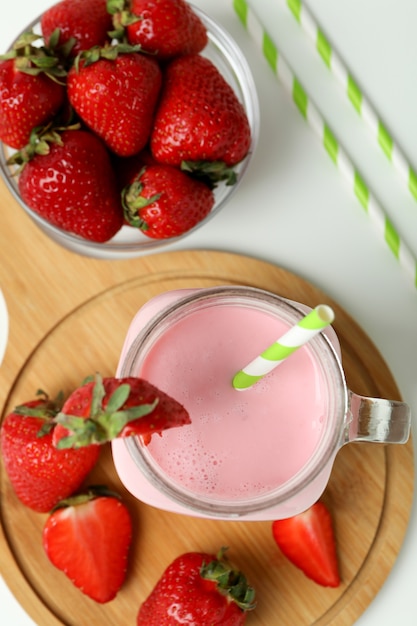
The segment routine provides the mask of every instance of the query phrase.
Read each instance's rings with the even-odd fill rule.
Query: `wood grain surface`
[[[332,510],[337,535],[342,583],[339,589],[324,589],[314,584],[284,559],[272,541],[270,522],[218,522],[165,513],[137,502],[123,489],[115,473],[109,449],[105,449],[90,482],[104,481],[121,491],[131,509],[136,531],[127,582],[114,601],[102,607],[82,595],[47,560],[40,543],[45,516],[31,512],[16,500],[1,465],[0,470],[0,572],[20,603],[40,626],[101,624],[110,626],[134,624],[138,607],[170,561],[185,550],[217,551],[220,546],[228,544],[230,557],[245,571],[258,593],[258,608],[248,616],[247,626],[352,625],[380,589],[397,557],[407,525],[413,490],[413,456],[411,442],[405,446],[354,444],[344,447],[339,454],[324,498]],[[0,234],[0,284],[10,313],[10,334],[4,362],[0,369],[0,407],[3,415],[15,405],[31,397],[40,386],[52,395],[60,389],[68,391],[86,375],[98,369],[104,375],[114,372],[125,333],[136,310],[152,296],[170,289],[228,284],[244,284],[263,288],[313,306],[324,300],[336,309],[335,328],[341,341],[344,365],[350,387],[360,393],[399,399],[399,393],[392,375],[374,345],[347,313],[319,289],[290,272],[259,260],[225,252],[203,251],[174,252],[121,261],[102,261],[79,256],[58,247],[34,226],[0,185],[0,206],[5,217]]]

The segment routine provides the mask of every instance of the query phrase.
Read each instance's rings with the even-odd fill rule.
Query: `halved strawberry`
[[[160,433],[166,429],[191,423],[189,414],[181,404],[145,380],[133,377],[120,378],[108,377],[103,379],[98,373],[94,381],[88,381],[82,386],[76,389],[67,399],[55,420],[57,424],[54,431],[54,444],[59,448],[77,448],[92,444],[103,444],[117,437],[142,436],[147,443],[153,434]]]
[[[85,594],[97,602],[104,603],[113,599],[125,580],[128,560],[128,555],[132,537],[132,524],[129,512],[125,504],[114,494],[105,489],[94,488],[59,503],[47,520],[43,532],[43,545],[49,560],[69,578],[73,584]]]
[[[319,501],[307,510],[295,516],[285,519],[274,521],[272,527],[273,537],[284,555],[297,567],[303,571],[306,576],[322,586],[333,587],[339,587],[340,581],[334,533],[331,515],[325,504]]]

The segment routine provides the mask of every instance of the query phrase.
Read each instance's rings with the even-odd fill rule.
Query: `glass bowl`
[[[251,129],[252,137],[248,156],[234,168],[237,175],[237,181],[232,187],[222,183],[214,190],[215,203],[209,215],[192,229],[180,236],[161,240],[151,239],[135,228],[126,225],[110,240],[104,243],[95,243],[65,231],[49,223],[26,205],[20,197],[16,177],[12,176],[12,170],[6,163],[13,150],[0,142],[0,170],[6,185],[14,197],[41,230],[57,243],[74,252],[92,257],[106,259],[117,259],[138,257],[150,252],[157,252],[184,238],[205,224],[221,210],[236,191],[248,167],[258,139],[259,131],[259,105],[255,85],[251,71],[241,50],[226,30],[204,12],[193,5],[194,10],[206,26],[209,42],[201,54],[213,62],[233,89],[245,109]],[[23,32],[32,29],[40,34],[39,18],[26,27]]]

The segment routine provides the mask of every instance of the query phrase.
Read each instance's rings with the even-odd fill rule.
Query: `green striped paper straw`
[[[372,192],[346,152],[302,85],[273,41],[246,0],[233,0],[233,5],[236,13],[248,32],[262,51],[266,60],[292,99],[298,110],[314,132],[330,157],[356,196],[369,218],[371,224],[387,245],[407,274],[412,278],[414,287],[417,287],[417,262],[412,252]]]
[[[300,0],[283,0],[304,31],[312,41],[320,57],[341,85],[348,100],[363,120],[385,155],[390,161],[413,196],[417,201],[417,175],[403,152],[388,130],[372,103],[365,95],[353,77],[348,67],[332,46],[324,34],[316,20],[311,13]]]
[[[235,375],[233,379],[233,387],[237,390],[243,390],[249,388],[279,365],[298,349],[310,341],[319,333],[333,322],[334,318],[334,313],[331,307],[321,304],[311,311],[274,343]]]

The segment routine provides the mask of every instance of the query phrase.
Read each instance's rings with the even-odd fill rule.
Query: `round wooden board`
[[[109,449],[104,449],[98,466],[90,477],[89,483],[105,482],[120,491],[129,505],[135,525],[135,535],[127,581],[115,600],[105,605],[96,604],[82,594],[47,560],[40,542],[46,516],[32,512],[18,502],[1,466],[1,502],[0,566],[2,574],[18,600],[40,626],[101,624],[110,626],[134,624],[138,608],[168,564],[182,552],[196,550],[215,552],[222,546],[229,545],[229,556],[246,574],[258,592],[258,607],[248,617],[247,626],[271,626],[289,624],[322,626],[326,624],[351,625],[370,603],[384,582],[397,556],[407,526],[413,491],[413,455],[411,441],[406,445],[349,444],[340,451],[324,498],[333,513],[339,554],[342,583],[338,589],[324,589],[312,582],[282,557],[272,538],[270,522],[223,522],[204,520],[163,512],[135,501],[123,488],[114,470]],[[75,309],[50,330],[30,355],[14,381],[3,410],[3,416],[13,407],[31,397],[37,388],[45,388],[52,395],[62,388],[67,393],[87,375],[98,370],[105,376],[114,373],[122,343],[131,319],[140,306],[154,295],[170,289],[211,286],[219,284],[244,284],[260,287],[313,306],[324,301],[334,307],[336,314],[335,328],[341,341],[344,365],[349,386],[359,393],[397,399],[399,392],[386,364],[370,340],[350,317],[330,298],[298,276],[256,259],[225,253],[188,251],[148,257],[136,277],[105,290]]]

